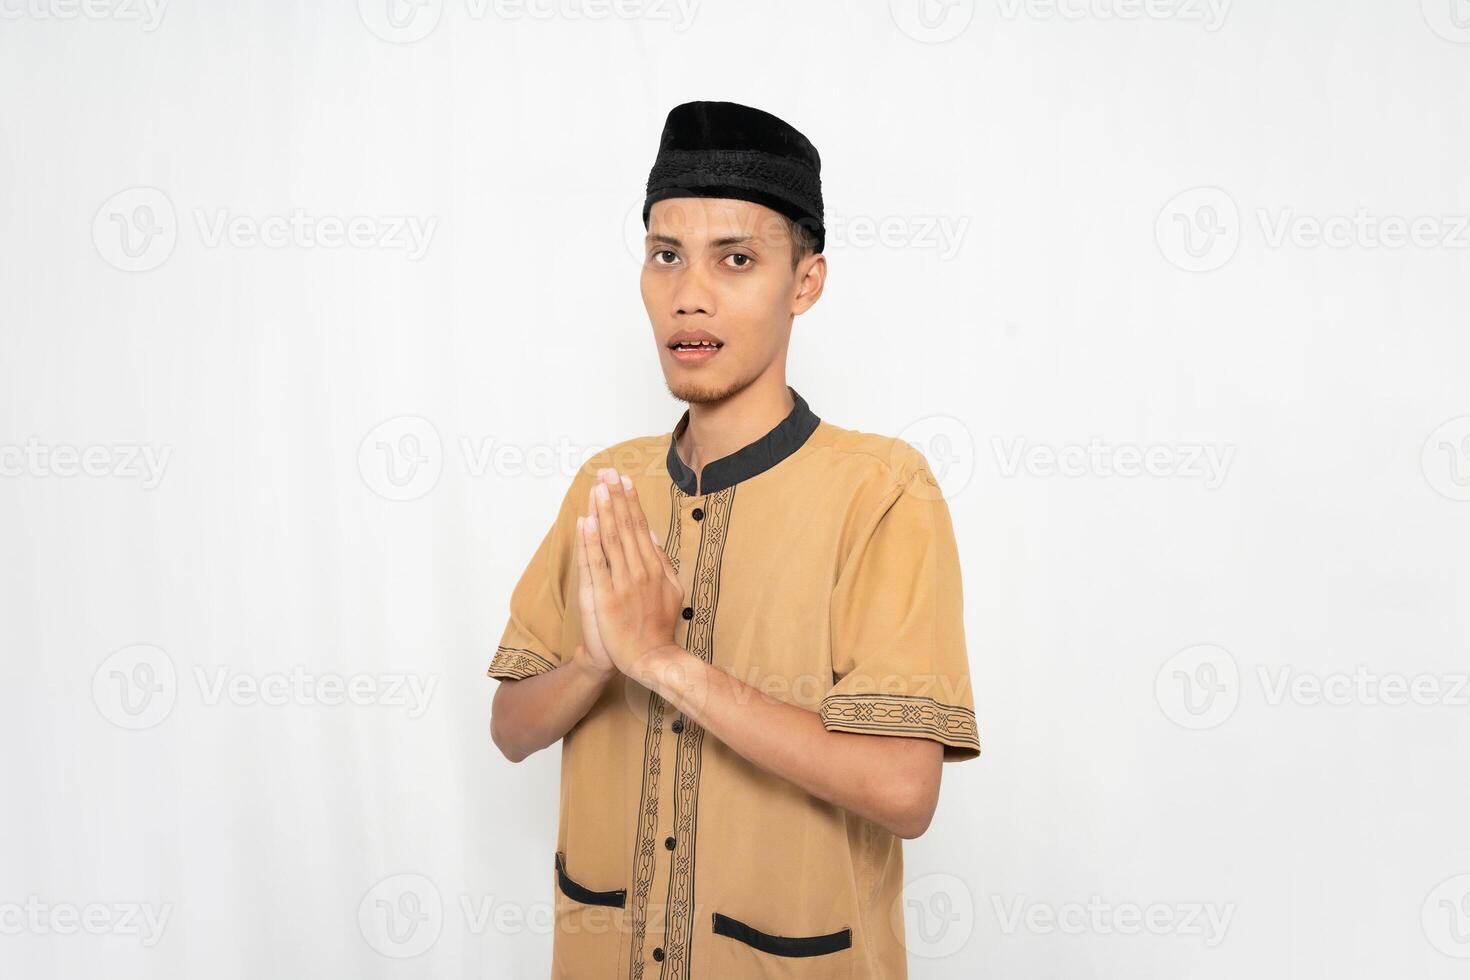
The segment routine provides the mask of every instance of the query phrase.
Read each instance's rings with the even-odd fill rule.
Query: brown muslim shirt
[[[960,567],[948,506],[923,455],[901,439],[841,428],[817,417],[793,387],[794,408],[772,431],[734,453],[706,464],[698,480],[676,450],[688,410],[671,432],[612,445],[583,464],[511,596],[510,616],[487,674],[509,681],[551,670],[568,660],[582,636],[577,598],[576,525],[599,467],[612,466],[634,479],[640,500],[683,585],[685,606],[674,638],[687,651],[766,694],[818,713],[827,730],[937,740],[948,763],[980,754],[964,633]],[[876,824],[816,797],[739,756],[648,689],[617,673],[585,716],[562,739],[559,823],[554,854],[547,855],[548,883],[555,895],[554,980],[804,980],[906,980],[901,839]]]

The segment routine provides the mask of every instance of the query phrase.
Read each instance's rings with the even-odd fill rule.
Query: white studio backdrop
[[[686,99],[729,99],[768,108],[811,136],[823,156],[831,277],[819,306],[796,322],[788,377],[823,419],[919,444],[944,482],[961,548],[982,758],[949,768],[932,829],[905,847],[913,978],[1462,977],[1470,954],[1466,596],[1470,589],[1470,355],[1464,299],[1470,250],[1470,8],[1461,0],[973,0],[837,3],[515,0],[336,1],[0,0],[0,794],[0,974],[7,978],[546,977],[559,750],[510,765],[488,741],[489,661],[513,587],[580,460],[614,441],[669,430],[684,407],[666,394],[637,287],[638,206],[665,112]]]

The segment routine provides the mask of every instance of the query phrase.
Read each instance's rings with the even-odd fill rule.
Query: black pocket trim
[[[801,957],[827,954],[851,947],[851,929],[847,928],[825,935],[805,937],[787,937],[768,934],[755,929],[744,923],[715,911],[713,915],[713,930],[715,934],[728,936],[764,952],[780,956]]]
[[[626,890],[593,891],[576,882],[565,873],[563,852],[557,851],[555,859],[555,864],[559,887],[568,898],[583,904],[608,906],[621,908],[625,906]]]

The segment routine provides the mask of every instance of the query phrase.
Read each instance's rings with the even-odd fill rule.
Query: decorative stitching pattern
[[[934,737],[950,745],[980,750],[974,710],[964,706],[947,704],[925,696],[896,694],[858,694],[829,694],[822,701],[819,712],[824,725],[830,730],[883,734],[907,733]]]
[[[766,151],[750,149],[727,149],[723,150],[663,150],[651,169],[646,185],[646,194],[671,188],[681,189],[708,186],[733,186],[773,193],[814,214],[820,219],[824,214],[819,176],[807,164]]]
[[[499,645],[487,670],[487,676],[501,678],[521,679],[555,669],[557,665],[545,657],[529,649]]]
[[[647,904],[651,890],[656,860],[656,846],[658,823],[660,761],[663,725],[668,702],[655,692],[650,691],[647,705],[642,788],[632,861],[633,875],[633,902],[631,912],[631,944],[629,977],[633,980],[641,980],[644,969],[643,949],[647,928]],[[671,515],[665,537],[665,549],[677,573],[680,561],[681,525],[678,499],[679,489],[670,483]]]
[[[688,719],[677,743],[674,798],[674,834],[676,845],[670,862],[667,927],[660,980],[689,980],[692,952],[698,793],[704,728]],[[707,497],[694,578],[692,602],[697,614],[688,623],[685,642],[687,651],[712,664],[715,614],[718,601],[719,578],[737,483]]]

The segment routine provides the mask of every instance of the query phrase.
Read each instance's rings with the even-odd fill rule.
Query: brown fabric
[[[582,639],[576,600],[575,525],[599,466],[613,465],[635,479],[640,498],[684,585],[689,618],[681,620],[675,637],[687,650],[761,691],[817,713],[829,730],[938,740],[949,763],[980,754],[964,634],[960,567],[948,507],[922,454],[898,439],[840,428],[813,416],[815,424],[793,452],[779,437],[804,430],[793,417],[744,451],[738,480],[714,492],[691,496],[676,483],[668,455],[674,432],[628,440],[604,451],[583,465],[511,597],[510,617],[487,672],[511,680],[556,668]],[[742,978],[904,980],[907,975],[903,938],[901,838],[754,766],[641,686],[619,675],[563,741],[557,852],[546,856],[547,885],[555,894],[553,977],[574,980],[738,980]]]

